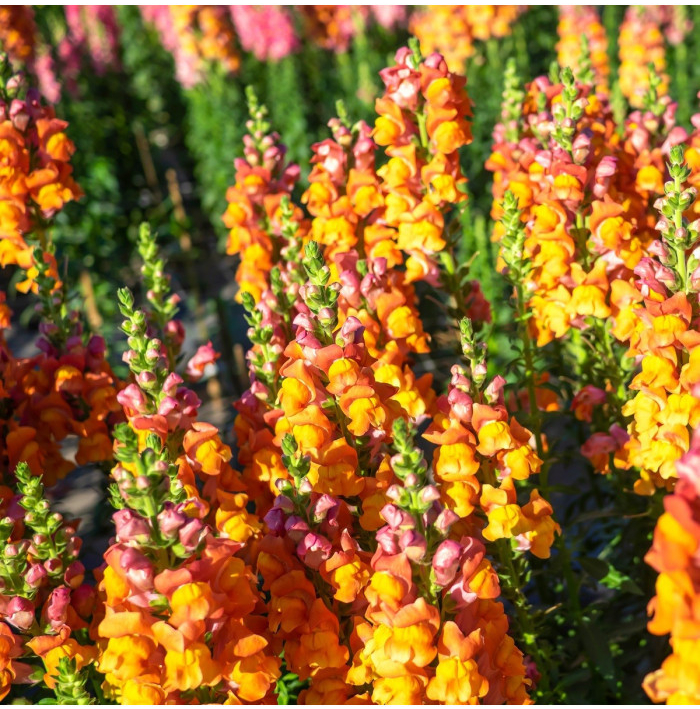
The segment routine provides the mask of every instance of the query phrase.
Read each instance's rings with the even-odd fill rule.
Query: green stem
[[[416,115],[418,123],[420,135],[421,147],[427,150],[429,146],[429,140],[427,130],[427,117],[423,111],[419,111]]]
[[[530,411],[530,418],[536,443],[537,456],[543,461],[543,465],[540,475],[540,485],[543,494],[547,499],[549,490],[548,481],[548,466],[544,465],[544,459],[545,454],[542,436],[542,428],[541,413],[537,404],[536,391],[534,356],[532,344],[527,324],[527,309],[522,281],[516,284],[518,318],[520,327],[520,338],[523,344],[523,354],[525,362],[525,375]]]
[[[514,562],[512,548],[508,539],[499,539],[493,544],[499,564],[506,572],[509,583],[507,589],[514,607],[523,642],[528,652],[533,658],[541,674],[540,685],[543,691],[549,691],[549,677],[550,673],[546,665],[546,660],[539,648],[530,605],[523,591],[524,584]],[[492,486],[497,487],[497,481],[494,472],[488,464],[483,467],[485,481]]]

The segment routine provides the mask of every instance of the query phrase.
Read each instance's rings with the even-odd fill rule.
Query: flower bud
[[[84,579],[85,571],[83,564],[78,561],[73,561],[66,570],[64,574],[64,581],[69,588],[76,589],[81,585]]]
[[[167,539],[174,539],[177,535],[180,528],[187,522],[188,518],[178,507],[171,502],[166,502],[163,509],[157,516],[158,525],[160,533]]]
[[[278,507],[272,507],[263,518],[271,533],[279,536],[283,534],[285,527],[286,515],[284,510]]]
[[[420,561],[425,555],[427,548],[427,544],[425,538],[419,533],[414,530],[406,530],[399,539],[399,545],[402,551],[404,551],[407,557],[413,561]]]
[[[438,515],[434,522],[434,526],[441,534],[446,535],[453,524],[459,520],[459,516],[450,509],[444,508]]]
[[[388,523],[391,528],[395,530],[402,529],[414,529],[416,523],[414,519],[406,512],[391,504],[387,504],[382,509],[380,513],[382,518]]]
[[[70,604],[70,590],[66,587],[62,586],[53,590],[44,608],[44,612],[52,628],[57,631],[62,627],[67,624],[68,616],[68,608]]]
[[[297,553],[307,566],[314,569],[318,569],[323,561],[329,558],[332,551],[332,546],[329,540],[321,535],[309,531],[300,541],[297,546]]]
[[[15,596],[9,602],[6,609],[6,618],[11,624],[20,630],[27,630],[35,623],[35,609],[33,603],[29,600],[23,597]]]
[[[453,540],[444,540],[438,547],[433,557],[432,564],[437,584],[444,587],[450,584],[454,579],[458,569],[463,551],[462,546],[457,542]]]
[[[436,501],[440,499],[440,493],[438,489],[433,485],[427,485],[420,493],[420,501],[426,504]]]
[[[125,508],[115,512],[113,518],[116,528],[116,534],[118,541],[126,543],[130,542],[145,543],[150,537],[151,530],[147,521],[137,513],[130,509]]]
[[[141,591],[148,591],[153,589],[153,570],[151,562],[143,553],[132,547],[126,547],[121,553],[119,557],[119,563],[121,567],[125,572],[128,580],[135,588]]]
[[[303,519],[295,515],[294,515],[287,518],[284,526],[285,530],[292,541],[296,543],[300,542],[309,530],[308,526]]]
[[[192,518],[179,530],[179,541],[188,553],[194,553],[206,536],[208,530],[200,519]]]
[[[87,620],[93,613],[97,597],[96,589],[87,584],[83,583],[71,593],[71,605],[80,617]]]
[[[148,371],[143,371],[138,374],[136,378],[139,385],[141,387],[145,390],[149,390],[154,388],[157,384],[157,379],[156,375],[152,372]]]
[[[303,478],[299,484],[298,488],[298,492],[303,495],[310,495],[313,491],[313,487],[311,483],[307,478]]]
[[[49,574],[55,574],[63,570],[63,562],[58,558],[47,559],[44,563],[44,567]]]
[[[39,563],[30,564],[30,568],[25,572],[24,579],[27,585],[34,589],[39,588],[44,582],[48,575],[47,571],[43,565]]]

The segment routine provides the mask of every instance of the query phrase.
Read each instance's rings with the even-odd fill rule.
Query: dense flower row
[[[370,9],[366,6],[334,5],[307,5],[297,8],[298,19],[289,7],[279,6],[141,6],[143,18],[157,29],[163,46],[172,53],[175,62],[177,78],[186,89],[203,81],[207,63],[215,64],[227,73],[235,72],[239,65],[239,48],[251,53],[261,61],[278,61],[300,48],[300,40],[295,25],[300,25],[305,41],[310,41],[322,48],[338,52],[346,52],[353,37],[371,18],[387,28],[406,21],[406,8],[399,6],[383,6]]]
[[[456,152],[469,138],[470,106],[462,80],[449,72],[439,54],[422,59],[414,49],[399,50],[396,65],[382,73],[387,92],[377,102],[376,127],[331,120],[332,138],[315,145],[309,188],[302,198],[312,217],[309,224],[270,179],[282,166],[275,135],[268,140],[272,170],[258,171],[254,209],[241,188],[260,161],[260,150],[247,152],[248,164],[241,162],[225,220],[239,214],[228,247],[241,255],[241,269],[255,269],[259,297],[257,307],[252,292],[243,296],[251,327],[251,389],[240,399],[236,424],[244,479],[269,530],[260,547],[258,568],[270,593],[270,629],[281,642],[287,668],[310,683],[300,700],[318,703],[371,699],[379,703],[526,701],[528,684],[521,654],[507,635],[508,620],[498,602],[498,578],[484,555],[489,545],[515,538],[518,551],[547,558],[557,528],[550,505],[533,489],[526,504],[519,503],[515,482],[538,472],[541,462],[530,445],[531,435],[505,410],[502,378],[486,383],[484,356],[466,320],[463,336],[468,368],[455,367],[450,394],[436,399],[429,375],[416,380],[410,358],[430,346],[417,314],[412,281],[439,282],[439,253],[450,247],[445,236],[452,206],[465,198]],[[431,420],[424,438],[437,446],[432,460],[433,484],[427,476],[428,465],[412,441],[411,426]],[[261,248],[251,266],[239,236],[258,233]],[[252,120],[250,141],[265,141],[266,126]],[[289,595],[302,588],[306,610],[302,615]],[[383,145],[390,160],[376,171],[374,154]]]
[[[443,53],[447,62],[453,69],[463,71],[465,67],[465,63],[475,52],[474,41],[505,37],[510,34],[512,25],[524,9],[524,6],[506,5],[429,5],[411,18],[410,30],[419,39],[422,50],[426,53],[437,51]]]
[[[665,499],[665,512],[658,520],[652,548],[645,559],[659,574],[656,584],[656,597],[650,602],[650,611],[655,615],[649,625],[650,632],[660,635],[671,633],[672,655],[665,660],[660,669],[649,674],[645,681],[645,689],[653,701],[671,704],[697,704],[700,700],[700,686],[697,647],[700,637],[698,630],[698,600],[700,593],[698,554],[700,547],[700,487],[698,483],[700,440],[696,432],[689,450],[677,463],[678,482],[673,493]]]
[[[618,128],[608,104],[608,70],[600,51],[604,39],[596,15],[588,8],[561,11],[559,53],[577,68],[576,74],[563,70],[558,84],[541,77],[521,91],[512,71],[507,79],[502,122],[494,132],[494,151],[486,165],[494,172],[494,218],[503,217],[493,236],[501,244],[500,265],[511,281],[515,278],[532,314],[528,328],[538,348],[563,338],[577,362],[581,387],[570,404],[575,417],[590,424],[592,434],[581,449],[598,471],[617,475],[622,488],[625,470],[635,470],[634,491],[651,497],[658,489],[679,490],[666,500],[669,512],[660,519],[648,561],[660,572],[650,632],[661,634],[671,632],[674,653],[644,686],[654,701],[696,701],[697,685],[693,679],[695,637],[690,618],[693,599],[691,563],[673,545],[692,556],[696,542],[673,536],[679,519],[690,520],[680,503],[692,505],[691,483],[677,483],[679,470],[691,471],[690,437],[700,418],[696,356],[698,300],[695,145],[698,138],[675,123],[675,104],[667,97],[662,27],[672,19],[650,9],[629,8],[620,36],[620,87],[635,109]],[[569,39],[574,23],[583,23],[588,42],[577,56]],[[641,50],[648,52],[646,62],[637,61]],[[525,268],[518,264],[523,255],[530,261]]]
[[[493,236],[505,302],[489,304],[460,256],[468,189],[459,154],[472,141],[472,106],[464,77],[454,71],[472,52],[471,40],[506,35],[523,7],[429,6],[412,17],[417,35],[382,72],[373,123],[351,121],[341,103],[326,138],[312,145],[306,182],[250,89],[250,119],[226,202],[227,252],[238,257],[237,296],[248,321],[250,385],[235,404],[235,454],[216,427],[201,420],[195,384],[219,357],[209,342],[183,363],[184,327],[152,233],[145,224],[140,234],[142,305],[126,287],[118,292],[129,377],[121,382],[108,363],[105,341],[88,331],[59,277],[50,223],[66,203],[82,196],[73,178],[67,127],[3,58],[0,103],[0,263],[23,270],[18,288],[35,301],[40,333],[34,356],[15,357],[7,341],[12,312],[0,296],[0,699],[55,697],[59,703],[182,704],[270,703],[291,696],[299,703],[522,704],[566,698],[568,660],[621,697],[615,670],[596,668],[598,620],[606,614],[600,588],[643,595],[642,541],[657,524],[646,562],[658,573],[648,632],[670,636],[671,654],[642,686],[654,702],[700,702],[697,649],[700,416],[700,200],[700,115],[683,128],[668,92],[664,47],[690,30],[683,14],[664,8],[628,8],[620,33],[620,74],[612,77],[601,18],[591,6],[559,10],[559,70],[521,86],[512,63],[506,72],[502,112],[486,167],[493,175]],[[386,26],[407,20],[404,13],[339,6],[277,7],[141,6],[175,57],[179,80],[188,88],[202,81],[212,64],[236,73],[242,49],[274,61],[297,49],[300,27],[321,47],[343,53],[371,16]],[[101,567],[85,570],[77,523],[52,509],[52,486],[78,466],[89,464],[108,476],[114,527]],[[97,73],[119,63],[118,30],[113,9],[68,6],[64,86],[88,56]],[[43,49],[32,46],[31,12],[0,11],[0,35],[17,60],[37,69]],[[513,360],[495,377],[485,341],[495,341],[491,305],[512,336]],[[626,574],[614,568],[607,554],[640,522]],[[455,345],[451,365],[434,377],[423,365],[443,345]],[[584,486],[573,513],[549,502]],[[448,58],[434,50],[450,36],[466,38]],[[440,307],[437,323],[425,319],[421,293]],[[551,466],[580,451],[578,463],[558,466],[556,485],[549,478]],[[606,524],[619,532],[602,553],[597,551]],[[612,635],[609,664],[619,658],[623,641]],[[581,589],[588,575],[597,583],[593,603]],[[557,441],[559,423],[576,430],[571,440]],[[626,113],[615,85],[631,104]]]
[[[641,475],[634,488],[646,495],[675,478],[675,461],[689,448],[688,426],[694,426],[696,403],[689,393],[695,378],[688,357],[693,348],[692,299],[694,287],[693,227],[688,227],[682,212],[692,211],[694,192],[686,190],[685,181],[694,182],[693,171],[682,167],[683,151],[674,155],[672,148],[690,137],[674,122],[675,105],[658,94],[660,79],[654,76],[645,100],[647,109],[629,114],[620,140],[604,92],[593,93],[594,76],[589,70],[578,82],[564,72],[559,86],[542,77],[529,86],[526,95],[511,87],[505,96],[504,117],[513,111],[522,118],[498,125],[488,167],[494,171],[494,216],[498,218],[506,189],[516,197],[524,231],[523,247],[532,264],[525,287],[533,315],[530,327],[539,347],[569,335],[573,327],[590,336],[591,346],[597,350],[597,361],[582,357],[582,376],[590,378],[571,404],[577,417],[600,427],[582,449],[600,471],[609,472],[610,466],[640,469]],[[627,357],[642,363],[642,371],[628,383],[617,362],[622,351],[614,340],[628,344]],[[664,187],[668,156],[682,176]],[[538,95],[552,102],[551,114],[547,114]],[[676,350],[688,352],[676,361]],[[633,422],[624,427],[625,418],[632,416]],[[501,240],[502,226],[494,237]]]

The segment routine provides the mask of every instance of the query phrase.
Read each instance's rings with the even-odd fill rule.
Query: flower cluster
[[[396,53],[396,65],[379,72],[385,87],[384,95],[376,100],[377,117],[373,134],[374,141],[384,148],[389,161],[378,170],[386,208],[385,223],[397,230],[397,247],[408,254],[406,265],[407,281],[424,280],[436,284],[438,279],[437,256],[449,246],[445,228],[445,218],[451,207],[465,200],[464,188],[466,181],[459,164],[459,149],[471,142],[471,102],[465,90],[466,78],[450,71],[442,55],[432,54],[424,59],[415,45],[413,49],[403,48]]]
[[[0,70],[0,163],[2,170],[0,177],[0,265],[17,264],[28,270],[32,264],[32,252],[25,239],[32,233],[42,238],[45,222],[62,209],[65,204],[83,195],[73,178],[70,158],[74,151],[74,145],[65,133],[67,123],[57,118],[52,107],[43,105],[39,95],[34,89],[26,89],[21,76],[13,74],[6,58],[2,56]]]
[[[97,75],[102,75],[109,70],[117,71],[120,66],[120,30],[114,8],[107,6],[88,6],[66,5],[65,12],[67,31],[58,48],[62,78],[68,87],[74,86],[81,69],[84,59],[88,59],[91,66]]]
[[[512,25],[521,13],[523,8],[515,5],[428,5],[425,9],[413,15],[410,24],[410,31],[419,39],[422,51],[426,54],[441,52],[448,64],[455,70],[464,71],[466,61],[476,52],[474,42],[504,37],[510,34]]]
[[[670,152],[669,180],[665,185],[666,195],[655,203],[660,217],[657,227],[661,237],[655,244],[653,255],[642,259],[635,270],[635,289],[622,287],[612,294],[619,311],[615,333],[621,340],[629,341],[628,356],[641,359],[641,369],[628,386],[636,394],[623,408],[623,413],[633,417],[629,430],[629,463],[640,469],[640,478],[634,489],[643,494],[652,494],[657,487],[672,487],[676,479],[676,462],[689,448],[691,430],[697,425],[700,414],[700,402],[691,392],[700,378],[695,351],[697,340],[695,325],[698,295],[697,223],[689,223],[684,213],[691,210],[696,197],[695,189],[686,184],[692,170],[684,163],[684,148],[676,145]]]
[[[264,6],[231,5],[230,9],[232,20],[243,50],[252,53],[256,58],[262,61],[270,60],[277,61],[294,52],[299,47],[299,41],[296,34],[292,17],[288,9],[281,6],[268,5]]]
[[[236,183],[227,190],[228,207],[223,217],[224,224],[230,229],[227,252],[240,255],[240,263],[235,277],[240,287],[239,300],[244,292],[250,292],[257,300],[268,287],[270,270],[277,259],[285,240],[282,231],[282,199],[291,195],[299,176],[299,166],[285,162],[286,147],[280,142],[279,135],[270,131],[270,124],[265,120],[267,112],[264,106],[260,106],[253,92],[249,90],[248,95],[250,118],[247,124],[248,132],[244,138],[244,157],[235,159]]]
[[[125,357],[136,380],[119,394],[128,422],[117,430],[112,492],[116,536],[106,554],[100,590],[104,613],[94,627],[98,636],[106,640],[97,657],[106,695],[123,703],[161,704],[169,701],[254,702],[266,699],[279,675],[279,661],[271,655],[254,576],[239,554],[259,526],[246,510],[247,497],[240,492],[235,471],[230,467],[231,451],[222,442],[215,427],[197,420],[198,399],[171,368],[182,339],[182,326],[173,319],[177,300],[168,293],[167,282],[149,230],[142,230],[140,247],[148,289],[149,313],[135,309],[130,291],[121,290],[119,296],[129,348]]]
[[[256,278],[246,279],[241,297],[249,321],[251,386],[238,403],[235,427],[243,481],[268,531],[254,552],[267,601],[268,628],[288,670],[306,685],[298,701],[317,703],[353,701],[408,702],[526,701],[529,684],[522,656],[508,633],[497,573],[485,554],[498,552],[500,566],[529,551],[545,559],[558,529],[550,506],[527,480],[541,468],[531,434],[506,412],[501,377],[486,387],[484,356],[472,333],[469,338],[470,369],[455,368],[450,394],[436,401],[429,376],[416,377],[411,357],[428,349],[411,280],[439,283],[440,252],[449,250],[446,225],[453,206],[464,199],[457,151],[469,140],[469,103],[462,78],[450,73],[439,54],[424,59],[408,48],[397,53],[397,65],[381,73],[387,92],[378,102],[374,132],[363,121],[351,126],[343,113],[329,123],[333,137],[313,146],[312,170],[303,200],[312,218],[307,225],[286,197],[269,196],[251,208],[251,196],[257,188],[269,195],[269,172],[245,185],[251,167],[241,162],[236,186],[230,190],[227,218],[243,267]],[[428,420],[425,444],[438,446],[433,461],[434,485],[408,431],[412,426]],[[270,131],[260,115],[251,124],[245,152],[262,160],[250,147]],[[257,261],[245,256],[242,240],[258,233]],[[376,170],[377,148],[385,147],[390,162]],[[270,139],[271,159],[283,155]],[[519,501],[523,485],[529,492],[529,502]]]
[[[227,72],[236,72],[240,62],[239,50],[249,52],[259,60],[276,62],[299,50],[303,41],[337,53],[347,52],[355,36],[364,30],[372,19],[387,29],[406,24],[408,12],[405,6],[386,5],[377,7],[340,5],[306,5],[295,7],[274,5],[260,6],[241,5],[223,6],[140,6],[144,19],[157,29],[163,46],[174,56],[177,78],[186,89],[201,83],[204,78],[207,62],[219,65]]]
[[[0,45],[13,63],[30,63],[35,54],[36,28],[33,9],[29,6],[21,5],[8,5],[0,7]]]
[[[363,25],[369,13],[369,8],[365,6],[337,5],[305,5],[299,7],[305,26],[305,34],[322,48],[340,53],[347,51],[354,36],[359,26]]]
[[[614,473],[612,484],[617,490],[649,496],[678,489],[678,461],[691,449],[691,433],[700,420],[700,401],[697,388],[698,246],[696,187],[698,183],[696,154],[697,118],[691,135],[676,122],[676,105],[666,94],[663,36],[659,28],[670,21],[664,14],[630,7],[620,40],[622,57],[620,85],[635,109],[624,116],[612,110],[607,94],[605,65],[593,62],[593,36],[602,37],[598,20],[579,9],[560,12],[560,57],[577,67],[577,75],[567,68],[551,79],[540,77],[521,90],[512,67],[507,73],[501,124],[494,131],[494,150],[486,166],[494,173],[494,239],[500,246],[498,267],[515,291],[530,413],[539,408],[536,395],[537,368],[547,357],[546,345],[562,340],[569,353],[578,379],[569,407],[588,437],[581,450],[597,472]],[[692,701],[696,695],[690,647],[697,642],[687,623],[693,598],[684,572],[696,541],[673,536],[678,520],[669,512],[660,519],[649,561],[660,572],[651,631],[658,634],[672,633],[672,645],[680,648],[644,685],[654,701]],[[637,91],[634,98],[625,87],[626,60],[638,68],[647,64],[624,54],[631,44],[655,48],[643,76],[627,77]],[[590,38],[582,57],[568,53],[567,35],[581,32],[581,13],[589,19]],[[679,483],[680,491],[667,498],[667,510],[679,510],[690,485]],[[544,449],[540,414],[534,429],[540,455]],[[684,523],[693,512],[681,511]],[[687,593],[688,602],[674,600]]]
[[[678,482],[673,493],[664,499],[665,511],[657,522],[652,548],[644,559],[659,573],[656,583],[656,595],[649,605],[649,612],[654,614],[647,629],[655,635],[671,634],[672,653],[663,663],[660,669],[647,675],[643,687],[653,702],[694,704],[700,701],[700,669],[696,650],[699,641],[698,624],[698,598],[700,594],[698,551],[700,547],[700,486],[698,478],[700,467],[700,437],[695,433],[690,448],[676,463]]]
[[[593,424],[594,432],[581,450],[601,472],[633,466],[643,470],[635,489],[651,494],[661,465],[672,479],[674,462],[687,446],[687,432],[682,445],[673,437],[655,443],[656,455],[650,455],[650,445],[664,421],[653,418],[627,426],[626,416],[645,416],[648,387],[662,384],[644,370],[630,384],[631,390],[643,389],[637,398],[627,404],[627,375],[634,369],[635,359],[621,360],[620,343],[632,342],[628,355],[639,360],[654,346],[642,330],[652,323],[635,319],[642,300],[666,314],[662,301],[675,293],[655,288],[648,279],[665,264],[668,247],[658,233],[668,228],[654,218],[654,202],[664,191],[665,159],[672,147],[687,137],[685,130],[675,124],[675,104],[659,94],[661,79],[652,71],[643,110],[633,111],[625,121],[621,140],[603,94],[590,94],[590,84],[575,82],[569,71],[562,71],[563,84],[553,85],[542,77],[529,86],[527,96],[512,83],[505,88],[504,123],[496,127],[494,152],[486,165],[495,172],[493,217],[504,214],[503,190],[510,190],[511,231],[523,234],[516,255],[508,253],[514,244],[507,239],[506,218],[493,234],[501,243],[501,268],[506,270],[529,258],[527,272],[522,274],[522,292],[533,315],[529,326],[539,348],[578,329],[597,353],[595,358],[576,352],[587,374],[571,405],[576,418]],[[545,100],[552,105],[551,123],[544,109]],[[668,393],[676,393],[677,382],[669,383]],[[653,367],[653,359],[644,359],[643,367]],[[691,416],[692,399],[685,403]]]
[[[612,114],[605,96],[591,94],[591,86],[576,82],[571,71],[565,68],[557,84],[542,76],[529,85],[525,95],[512,86],[506,88],[504,114],[511,112],[516,120],[498,125],[494,133],[494,150],[486,166],[494,172],[494,220],[503,216],[503,197],[508,190],[515,196],[525,234],[522,257],[531,263],[526,290],[532,312],[531,329],[539,347],[565,335],[571,327],[583,327],[586,316],[607,317],[610,313],[606,300],[610,277],[617,271],[629,271],[639,257],[640,246],[631,234],[620,231],[613,235],[606,231],[606,239],[599,238],[596,226],[615,206],[608,198],[608,188],[615,171],[615,160],[606,155],[616,144]],[[502,240],[504,226],[499,224],[494,233],[494,240]]]
[[[518,553],[528,550],[547,558],[557,526],[551,519],[552,507],[533,490],[528,504],[519,507],[514,480],[526,480],[541,464],[529,443],[531,434],[506,415],[498,380],[487,388],[489,400],[470,398],[484,383],[485,366],[480,349],[470,340],[469,354],[476,358],[468,372],[458,370],[451,394],[441,399],[425,440],[440,444],[434,458],[435,484],[428,484],[426,464],[411,442],[406,422],[423,419],[433,407],[414,410],[414,402],[394,384],[377,379],[384,366],[367,351],[362,323],[351,315],[341,325],[338,316],[344,289],[324,263],[319,246],[311,240],[302,261],[308,279],[300,286],[294,337],[279,356],[276,383],[278,406],[266,413],[267,445],[254,451],[258,470],[266,469],[268,483],[278,493],[264,518],[269,532],[259,547],[258,569],[270,594],[268,620],[290,671],[309,683],[303,701],[365,700],[363,686],[371,686],[371,700],[382,703],[433,700],[448,703],[482,697],[489,701],[523,701],[528,695],[522,656],[507,634],[508,622],[498,602],[499,580],[485,556],[487,543],[516,538]],[[454,621],[441,623],[438,603],[447,603]],[[240,405],[241,417],[249,418],[248,406]],[[250,317],[261,335],[260,320]],[[492,484],[481,484],[477,474]]]
[[[619,56],[620,60],[619,79],[620,90],[633,107],[639,108],[643,107],[643,97],[649,85],[649,66],[653,65],[654,69],[663,78],[658,92],[665,94],[668,89],[668,76],[664,74],[666,63],[664,40],[659,14],[652,8],[630,6],[626,12],[624,21],[620,27],[619,42]]]
[[[514,417],[509,417],[503,395],[504,379],[499,376],[486,385],[486,365],[483,345],[475,341],[470,320],[462,321],[462,344],[470,365],[468,370],[455,365],[448,394],[438,400],[434,420],[424,435],[427,440],[437,445],[434,455],[434,478],[440,482],[444,505],[463,519],[470,518],[476,509],[481,508],[488,523],[482,534],[487,541],[515,538],[520,551],[529,550],[538,557],[548,558],[558,525],[551,519],[552,507],[533,489],[528,503],[522,507],[518,505],[515,481],[527,480],[531,475],[539,473],[542,463],[535,450],[532,433],[520,425]],[[470,521],[471,529],[476,521]]]
[[[0,346],[2,357],[0,368],[2,387],[0,470],[4,476],[11,474],[17,464],[22,460],[35,475],[43,475],[46,483],[52,485],[78,465],[105,462],[112,459],[111,430],[120,419],[117,392],[121,385],[105,359],[106,351],[104,338],[94,335],[84,339],[79,314],[66,308],[63,292],[52,292],[53,279],[46,274],[46,265],[41,263],[38,279],[44,306],[40,328],[41,335],[37,343],[38,353],[27,358],[16,358],[3,340]],[[74,437],[78,439],[73,461],[66,457],[64,443]]]
[[[144,19],[155,27],[159,34],[162,44],[174,56],[177,80],[186,88],[190,88],[202,82],[207,63],[213,63],[220,66],[225,73],[236,73],[240,64],[240,57],[235,41],[236,35],[229,10],[224,6],[203,5],[199,6],[151,6],[140,6]]]
[[[297,294],[307,279],[300,262],[300,245],[310,237],[323,246],[324,255],[340,285],[337,318],[349,337],[361,327],[368,356],[375,360],[374,377],[378,384],[396,388],[395,400],[413,417],[425,416],[431,403],[430,377],[415,377],[408,362],[411,354],[428,352],[428,341],[416,308],[416,295],[411,281],[425,278],[438,283],[437,261],[422,250],[427,238],[434,253],[447,247],[446,224],[452,205],[465,197],[456,187],[464,183],[456,153],[470,135],[465,117],[470,107],[460,78],[448,72],[443,60],[437,55],[411,69],[406,63],[411,51],[401,50],[398,65],[384,72],[388,95],[378,101],[379,116],[374,132],[363,122],[350,126],[343,114],[330,122],[333,137],[314,145],[310,185],[302,197],[313,219],[308,225],[280,192],[279,182],[270,184],[271,172],[240,163],[239,181],[229,192],[230,205],[224,218],[232,230],[228,248],[242,254],[240,273],[246,273],[244,289],[259,298],[259,305],[243,299],[250,314],[253,386],[237,405],[239,416],[236,423],[244,475],[263,514],[267,507],[265,495],[275,492],[274,481],[284,476],[278,441],[273,443],[279,410],[276,396],[285,397],[280,376],[286,358],[299,356],[288,351],[298,319],[308,312],[300,303]],[[260,115],[250,126],[253,135],[246,138],[246,152],[257,166],[263,149],[269,150],[270,164],[280,175],[290,175],[281,162],[283,150],[274,137],[264,138],[269,129]],[[391,159],[385,167],[376,170],[378,146],[391,132],[392,120],[382,115],[382,107],[401,123],[403,136],[394,135],[387,149]],[[260,188],[261,194],[254,198],[261,207],[253,208],[250,197]],[[406,251],[408,255],[406,272],[398,270]],[[473,287],[475,308],[484,311]],[[422,133],[426,140],[424,149],[418,144]],[[247,191],[243,179],[250,175]],[[254,144],[265,141],[256,151]]]
[[[561,5],[559,9],[559,21],[557,29],[559,40],[557,44],[557,59],[560,66],[571,68],[576,76],[580,78],[588,70],[592,71],[597,91],[607,92],[610,69],[609,65],[607,36],[596,8],[592,6]]]
[[[485,544],[466,530],[455,530],[461,523],[457,515],[439,502],[440,491],[427,481],[427,466],[419,449],[415,448],[404,419],[397,419],[393,430],[395,455],[388,460],[396,481],[387,490],[388,502],[379,513],[386,524],[376,532],[377,548],[371,560],[372,574],[364,593],[367,603],[364,619],[355,625],[350,647],[358,647],[346,680],[353,685],[372,685],[372,702],[414,704],[432,702],[451,704],[492,703],[528,703],[528,687],[522,655],[508,634],[508,623],[501,604],[494,601],[500,592],[498,578],[485,554]]]
[[[313,42],[322,48],[337,53],[347,52],[355,35],[363,31],[372,19],[385,28],[405,25],[407,17],[407,7],[397,5],[367,6],[338,4],[340,5],[306,5],[297,7],[303,22],[305,41]]]
[[[1,556],[0,561],[0,652],[0,698],[6,697],[12,683],[30,683],[34,671],[38,669],[45,683],[70,703],[82,703],[85,695],[79,678],[69,678],[59,665],[61,658],[73,659],[73,671],[79,670],[95,660],[96,648],[79,642],[75,635],[87,628],[94,609],[96,596],[94,587],[84,583],[85,568],[78,558],[81,542],[76,533],[77,524],[68,522],[59,513],[53,512],[45,496],[41,478],[32,473],[26,463],[21,462],[16,469],[18,495],[13,496],[8,488],[3,488],[0,529]],[[44,661],[41,668],[28,661],[37,657]]]

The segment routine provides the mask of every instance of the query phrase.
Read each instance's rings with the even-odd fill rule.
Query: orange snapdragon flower
[[[698,550],[700,546],[700,526],[697,521],[700,501],[697,482],[698,458],[698,437],[695,433],[691,448],[677,463],[678,482],[673,493],[665,498],[665,513],[659,518],[654,533],[653,546],[644,559],[659,573],[656,583],[656,595],[649,604],[649,613],[653,615],[647,628],[655,635],[670,634],[672,653],[663,663],[661,667],[646,676],[643,687],[653,702],[692,703],[700,701],[700,685],[697,672],[698,667],[697,648],[700,641],[699,629],[698,601],[700,590],[698,583]]]
[[[605,30],[595,6],[558,6],[559,18],[557,29],[559,40],[556,47],[557,51],[557,59],[559,66],[566,66],[571,67],[577,77],[583,65],[581,38],[582,33],[587,39],[589,56],[587,59],[594,74],[597,91],[608,93],[608,78],[610,71],[607,49],[607,38]]]
[[[653,64],[656,71],[663,77],[658,93],[665,94],[668,88],[668,77],[663,73],[666,67],[664,39],[659,20],[653,10],[647,11],[643,8],[629,7],[620,29],[619,40],[620,70],[620,89],[633,107],[641,108],[644,93],[649,84],[648,64]]]
[[[493,37],[498,38],[505,37],[511,33],[511,27],[522,11],[522,6],[504,5],[429,5],[422,11],[414,14],[411,19],[410,31],[419,39],[423,53],[441,52],[451,66],[460,71],[465,71],[466,60],[475,53],[474,40],[484,41]]]

